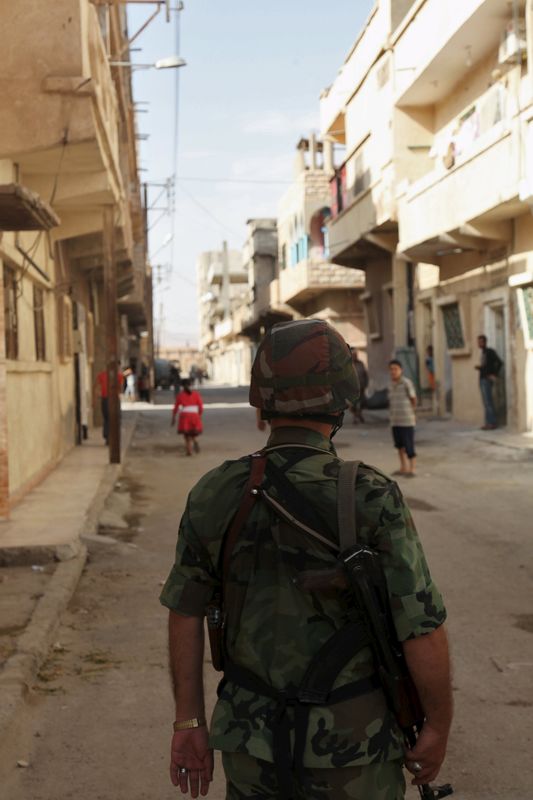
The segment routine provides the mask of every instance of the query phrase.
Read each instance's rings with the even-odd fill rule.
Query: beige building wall
[[[427,137],[424,169],[416,175],[407,173],[399,191],[399,249],[411,260],[432,262],[439,278],[430,286],[419,287],[416,320],[421,371],[424,375],[423,353],[428,343],[434,346],[437,383],[435,410],[471,424],[479,424],[484,420],[476,367],[481,359],[476,336],[484,333],[505,363],[494,390],[499,422],[518,430],[532,430],[531,399],[533,388],[531,369],[531,341],[528,329],[533,274],[531,270],[533,227],[531,220],[531,165],[533,98],[533,65],[526,61],[524,3],[517,3],[518,19],[513,18],[513,8],[504,2],[452,3],[449,7],[430,0],[399,34],[393,46],[398,74],[396,105],[405,118],[424,122]],[[507,41],[509,27],[519,22],[520,35]],[[513,43],[525,43],[512,55]],[[411,50],[415,40],[422,45],[415,51]]]
[[[531,352],[533,288],[531,260],[533,189],[533,9],[530,3],[499,0],[377,2],[332,85],[321,96],[322,134],[346,146],[346,158],[337,173],[338,206],[329,225],[332,258],[335,263],[364,269],[366,278],[364,301],[371,378],[376,385],[387,380],[385,365],[394,352],[416,348],[421,389],[430,390],[425,361],[426,348],[433,345],[437,379],[433,410],[473,424],[483,421],[478,379],[477,335],[484,332],[505,362],[494,392],[501,422],[520,430],[531,430]]]
[[[250,347],[249,342],[241,337],[241,322],[237,322],[236,313],[240,308],[249,306],[249,274],[248,265],[243,263],[242,251],[228,249],[225,242],[220,251],[207,251],[199,255],[197,266],[199,293],[200,333],[200,346],[205,358],[209,377],[215,384],[234,385],[241,385],[248,382],[249,377],[250,359],[248,353]]]
[[[120,51],[125,43],[125,9],[118,7],[97,9],[89,0],[59,0],[49,7],[25,0],[1,5],[0,14],[0,38],[8,55],[0,88],[2,123],[0,130],[0,183],[29,189],[58,216],[51,229],[7,231],[0,217],[0,265],[15,276],[19,353],[4,360],[6,402],[2,411],[7,431],[9,498],[11,505],[47,473],[99,417],[98,405],[93,403],[93,383],[96,372],[105,367],[104,302],[102,277],[104,208],[113,208],[117,222],[114,234],[116,268],[123,315],[127,322],[130,345],[128,356],[138,350],[131,340],[150,328],[151,311],[147,306],[149,272],[146,265],[146,245],[137,171],[132,97],[129,70],[113,70],[108,64],[108,54]],[[37,311],[34,306],[34,287],[43,292],[44,353],[36,352]],[[75,373],[77,364],[80,394],[77,400]]]

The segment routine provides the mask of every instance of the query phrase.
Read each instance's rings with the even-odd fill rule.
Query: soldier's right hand
[[[426,720],[414,748],[406,752],[406,768],[416,776],[411,783],[416,786],[432,782],[437,776],[445,758],[448,735],[448,731],[444,732],[433,726]],[[423,768],[417,771],[414,767],[415,763]]]
[[[214,759],[213,752],[208,746],[208,732],[206,726],[198,728],[175,732],[172,739],[171,752],[170,777],[174,786],[179,786],[184,795],[189,791],[194,799],[200,795],[207,796],[209,789],[209,785],[213,778]]]

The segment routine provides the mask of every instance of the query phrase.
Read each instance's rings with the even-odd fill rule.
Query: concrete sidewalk
[[[0,525],[0,744],[6,738],[19,710],[21,702],[29,691],[36,674],[52,646],[62,613],[67,606],[76,588],[87,559],[87,542],[97,538],[98,519],[122,469],[122,465],[109,465],[108,449],[102,443],[98,431],[94,430],[90,439],[72,450],[46,479],[23,499],[13,511],[9,521]],[[137,413],[127,413],[123,415],[122,436],[122,449],[124,457],[134,432],[137,418]]]
[[[516,433],[508,431],[507,428],[498,428],[494,430],[485,431],[478,427],[458,422],[448,417],[437,417],[428,409],[418,407],[417,412],[417,437],[422,435],[425,440],[435,442],[441,438],[445,440],[451,437],[458,439],[463,438],[467,441],[482,443],[488,446],[492,445],[520,452],[517,456],[518,460],[526,460],[533,459],[533,433]],[[389,413],[387,408],[377,410],[364,410],[364,417],[367,423],[375,424],[389,425]],[[345,426],[352,427],[351,417],[347,414],[345,420]],[[364,430],[364,425],[360,425],[361,430]]]

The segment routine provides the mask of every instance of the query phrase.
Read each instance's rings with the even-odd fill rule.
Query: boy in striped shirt
[[[389,411],[394,445],[398,452],[400,460],[400,469],[392,474],[405,476],[411,478],[415,476],[416,456],[414,438],[416,421],[415,410],[417,401],[415,389],[411,380],[403,375],[403,368],[400,361],[394,359],[389,362],[389,371],[391,380],[389,384]]]

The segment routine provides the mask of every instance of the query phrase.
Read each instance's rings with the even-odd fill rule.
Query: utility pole
[[[229,265],[228,246],[227,241],[224,241],[222,248],[222,275],[221,296],[224,312],[224,316],[230,316],[230,284]]]
[[[2,274],[0,274],[0,520],[7,520],[9,517],[9,482],[7,413],[7,376],[5,342],[5,326],[7,322],[5,318],[4,283]]]
[[[121,459],[120,426],[120,407],[118,377],[118,349],[117,326],[117,280],[114,253],[114,215],[112,206],[106,206],[104,210],[103,231],[104,289],[106,340],[106,353],[108,397],[109,431],[109,457],[110,463],[119,464]]]

